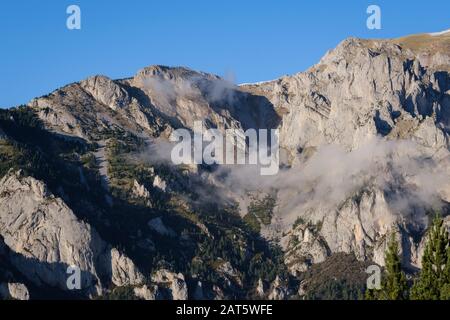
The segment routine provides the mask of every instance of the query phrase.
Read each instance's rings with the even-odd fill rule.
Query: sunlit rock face
[[[57,288],[67,292],[67,267],[74,265],[81,269],[83,296],[99,296],[119,288],[127,288],[133,297],[149,300],[164,298],[184,300],[193,297],[218,299],[230,297],[230,292],[244,291],[246,270],[239,270],[233,262],[218,256],[206,263],[201,255],[188,257],[214,273],[221,283],[209,283],[194,273],[168,269],[156,253],[162,247],[176,260],[191,252],[203,235],[212,243],[218,239],[217,229],[226,228],[243,258],[251,254],[251,234],[245,229],[230,226],[231,220],[206,218],[199,214],[199,207],[208,203],[208,215],[216,214],[221,206],[233,204],[233,219],[243,219],[245,226],[251,224],[261,241],[270,240],[282,247],[284,264],[290,274],[296,277],[337,253],[353,254],[357,260],[383,265],[385,248],[393,232],[399,242],[404,264],[410,270],[420,269],[430,209],[443,208],[450,200],[450,115],[449,32],[432,35],[420,35],[391,40],[366,40],[351,38],[345,40],[308,70],[272,81],[237,86],[217,76],[180,67],[149,66],[127,79],[115,80],[99,75],[66,86],[30,102],[27,108],[36,114],[44,130],[69,144],[80,143],[65,159],[67,172],[77,172],[65,189],[55,183],[27,172],[11,170],[0,179],[0,235],[7,261],[35,286]],[[278,175],[262,177],[252,168],[235,166],[211,167],[188,165],[178,171],[173,168],[170,158],[169,136],[179,127],[192,131],[195,121],[202,121],[205,128],[230,129],[279,129],[281,164]],[[249,290],[259,297],[285,300],[293,292],[282,276],[268,279],[258,276]],[[277,199],[272,209],[249,221],[249,208],[254,198],[266,194]],[[26,284],[10,280],[2,282],[4,295],[25,299],[29,297]],[[0,145],[10,152],[13,136],[3,122],[0,128]],[[116,222],[125,204],[134,206],[134,214]],[[85,199],[73,202],[80,190],[87,194]],[[65,147],[53,141],[58,152],[63,152]],[[8,119],[10,127],[19,120]],[[94,201],[87,196],[98,193]]]

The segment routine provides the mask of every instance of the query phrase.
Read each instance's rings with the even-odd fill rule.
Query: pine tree
[[[381,290],[366,290],[366,300],[404,300],[408,299],[408,288],[405,274],[402,270],[401,261],[399,254],[399,249],[397,241],[393,233],[385,254],[385,269],[381,285]]]
[[[407,299],[407,295],[408,289],[407,284],[406,277],[403,271],[402,272],[401,260],[399,256],[399,252],[398,243],[393,233],[391,239],[389,243],[385,258],[385,276],[382,283],[382,298],[388,300],[402,300]]]
[[[364,298],[366,300],[378,300],[379,297],[378,292],[376,289],[368,289],[365,291]]]
[[[436,216],[430,229],[428,236],[427,241],[422,260],[422,269],[419,278],[413,286],[411,294],[412,299],[419,300],[429,300],[450,299],[450,260],[449,235],[443,223],[442,217]]]
[[[443,285],[442,285],[440,294],[441,296],[441,300],[450,300],[450,241],[449,239],[449,244],[447,250],[447,258],[446,265],[444,271],[444,276],[446,280]]]

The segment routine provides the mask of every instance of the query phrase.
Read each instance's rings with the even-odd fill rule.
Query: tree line
[[[401,259],[399,253],[399,247],[394,235],[392,235],[385,254],[385,269],[382,276],[381,287],[379,290],[373,289],[366,290],[365,297],[368,300],[450,300],[450,243],[449,234],[442,218],[436,215],[429,230],[422,259],[422,269],[412,281],[408,281],[405,273],[402,268]]]

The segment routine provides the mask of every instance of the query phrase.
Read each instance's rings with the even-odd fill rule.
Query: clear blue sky
[[[371,38],[395,37],[415,33],[439,31],[450,28],[450,0],[391,0],[381,1],[347,0],[343,1],[307,0],[278,1],[250,0],[161,1],[149,0],[108,1],[104,0],[1,0],[0,8],[0,106],[5,107],[25,103],[34,97],[48,93],[61,86],[87,77],[94,74],[103,74],[115,78],[128,77],[144,66],[155,64],[175,66],[180,65],[221,75],[233,73],[237,83],[267,80],[304,70],[319,60],[324,53],[348,36]],[[382,10],[382,30],[373,31],[366,29],[366,7],[371,4],[378,4]],[[66,7],[71,4],[79,5],[82,12],[82,30],[69,31],[66,27]]]

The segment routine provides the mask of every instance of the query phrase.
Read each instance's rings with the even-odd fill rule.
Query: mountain
[[[357,298],[365,288],[365,267],[374,263],[383,266],[386,240],[393,231],[400,241],[403,261],[409,274],[419,270],[426,232],[432,209],[438,209],[447,217],[450,198],[450,75],[450,33],[415,35],[393,40],[369,40],[349,38],[327,53],[320,62],[304,72],[271,81],[237,86],[217,76],[180,67],[153,66],[142,69],[132,78],[115,80],[99,75],[68,85],[23,106],[0,111],[0,294],[7,298],[201,299],[267,298],[282,299],[299,297],[334,298]],[[247,166],[173,165],[167,157],[169,135],[178,128],[193,130],[195,121],[224,132],[228,129],[278,129],[280,133],[280,172],[273,176],[261,176]],[[80,269],[80,290],[69,290],[68,279],[74,266]]]

